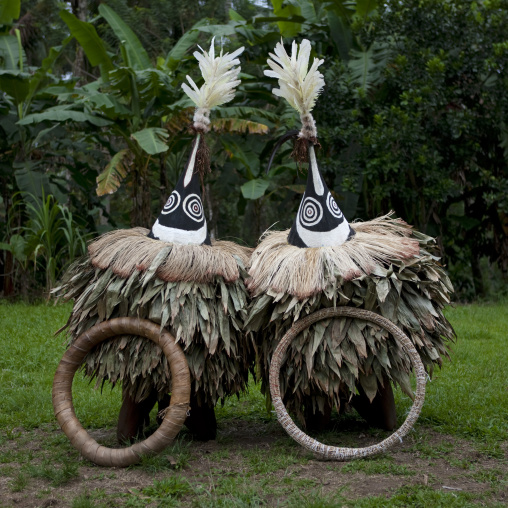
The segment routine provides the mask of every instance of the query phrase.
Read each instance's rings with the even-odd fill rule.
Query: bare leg
[[[190,414],[186,419],[185,424],[196,440],[203,441],[213,440],[216,438],[217,424],[213,406],[204,402],[203,397],[198,398],[197,394],[192,394],[190,402]]]
[[[120,443],[130,442],[141,435],[143,428],[149,425],[149,416],[150,412],[157,401],[157,393],[153,391],[148,398],[140,402],[136,403],[133,398],[126,393],[123,393],[123,402],[120,410],[117,429],[117,438]],[[190,414],[186,419],[185,424],[192,434],[194,439],[202,441],[214,440],[216,438],[217,424],[214,411],[214,407],[202,401],[203,397],[198,398],[196,394],[192,394],[190,402]],[[170,402],[170,396],[166,395],[158,402],[158,408],[159,412],[167,408]],[[162,423],[162,419],[157,415],[157,424]]]
[[[123,391],[123,400],[119,415],[117,429],[117,438],[120,443],[130,442],[141,435],[143,428],[149,424],[149,414],[154,405],[157,400],[157,396],[156,392],[151,393],[148,398],[140,402],[135,402],[134,398]]]
[[[368,423],[371,426],[391,431],[396,427],[397,419],[393,392],[391,384],[389,380],[385,377],[384,382],[384,387],[379,386],[376,395],[371,403],[362,388],[358,385],[359,395],[355,395],[352,399],[352,405],[357,411]]]

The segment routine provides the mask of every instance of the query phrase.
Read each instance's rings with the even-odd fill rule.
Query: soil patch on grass
[[[384,455],[346,463],[319,460],[291,440],[275,420],[261,421],[231,418],[221,423],[216,441],[195,442],[184,430],[175,444],[156,457],[143,460],[141,464],[126,469],[98,467],[80,457],[59,429],[52,425],[30,431],[15,429],[0,436],[0,507],[31,507],[158,506],[345,506],[377,506],[381,500],[393,499],[393,506],[402,506],[413,498],[428,499],[435,506],[505,505],[508,501],[506,494],[506,480],[508,473],[506,442],[487,448],[477,443],[438,433],[427,427],[419,426],[400,444]],[[387,433],[370,429],[358,423],[354,426],[317,436],[325,443],[343,446],[367,446],[383,439]],[[115,429],[98,429],[90,432],[96,439],[108,445],[114,445]]]

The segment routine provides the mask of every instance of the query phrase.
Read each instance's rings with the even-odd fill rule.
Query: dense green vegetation
[[[280,152],[269,174],[263,174],[274,143],[282,133],[298,124],[294,113],[269,92],[274,85],[263,74],[267,56],[278,40],[310,38],[316,56],[326,58],[322,68],[327,85],[317,105],[316,116],[322,148],[319,157],[323,173],[348,219],[366,219],[392,210],[420,229],[436,237],[461,299],[495,295],[506,290],[508,259],[508,183],[506,169],[508,154],[507,0],[410,0],[406,2],[278,0],[265,4],[248,0],[169,2],[161,0],[77,0],[64,5],[56,0],[0,0],[0,279],[5,295],[36,293],[50,288],[71,260],[82,253],[86,239],[112,228],[151,224],[181,171],[191,135],[188,130],[192,108],[180,89],[186,74],[198,76],[192,53],[197,44],[207,45],[214,34],[228,52],[243,44],[241,85],[235,101],[215,111],[210,141],[213,172],[205,180],[205,205],[212,234],[254,245],[264,229],[278,221],[277,227],[288,227],[299,203],[305,177],[289,159],[290,146]]]

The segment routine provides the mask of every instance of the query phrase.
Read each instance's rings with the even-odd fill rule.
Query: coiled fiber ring
[[[296,322],[280,341],[272,357],[269,374],[270,390],[273,403],[278,420],[289,435],[300,444],[317,455],[326,458],[341,461],[364,457],[383,452],[398,442],[409,432],[419,416],[425,396],[426,372],[416,348],[406,335],[396,326],[384,317],[366,310],[343,306],[345,307],[328,308],[320,310]],[[293,339],[300,333],[314,323],[321,320],[335,317],[348,317],[364,320],[378,325],[390,332],[400,346],[410,358],[413,366],[416,378],[416,392],[412,407],[400,428],[384,440],[377,444],[361,448],[352,448],[328,446],[308,436],[297,427],[287,412],[281,398],[279,381],[280,369],[286,350]]]
[[[145,319],[124,317],[109,320],[98,324],[81,334],[65,353],[58,366],[54,379],[52,397],[55,415],[61,428],[76,449],[87,459],[101,466],[125,467],[137,463],[143,455],[155,455],[171,443],[180,430],[186,418],[190,399],[190,376],[187,362],[182,350],[170,333],[160,329],[160,325]],[[109,448],[98,444],[81,425],[75,414],[72,398],[72,384],[75,373],[80,368],[87,353],[96,345],[107,339],[124,334],[144,337],[159,345],[168,360],[172,378],[171,403],[159,428],[145,440],[124,448]]]

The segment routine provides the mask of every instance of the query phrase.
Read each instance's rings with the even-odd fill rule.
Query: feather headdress
[[[240,71],[240,62],[237,57],[244,51],[244,47],[239,48],[231,54],[227,53],[223,55],[222,48],[219,55],[215,58],[214,37],[211,42],[210,50],[207,52],[200,47],[202,53],[194,52],[194,57],[198,60],[200,69],[205,82],[200,89],[188,74],[186,77],[191,86],[183,83],[182,88],[186,94],[196,105],[196,110],[194,116],[194,128],[198,131],[208,133],[210,121],[209,118],[210,110],[214,107],[221,105],[230,101],[234,98],[235,92],[235,88],[240,82],[238,75]]]
[[[205,83],[199,88],[188,74],[187,79],[191,86],[182,83],[183,90],[196,105],[193,123],[196,134],[187,164],[178,182],[150,232],[149,237],[171,243],[196,245],[211,244],[199,188],[198,174],[203,179],[203,173],[210,171],[209,151],[204,138],[209,129],[210,121],[209,116],[212,108],[228,102],[233,99],[236,87],[241,81],[237,79],[240,71],[238,56],[244,51],[243,47],[230,54],[223,55],[222,50],[216,58],[213,37],[209,51],[194,52]]]
[[[308,39],[304,39],[298,49],[298,45],[294,40],[292,44],[291,58],[287,53],[282,42],[278,43],[274,49],[275,54],[270,53],[271,59],[266,60],[271,69],[263,72],[266,76],[278,79],[279,87],[272,90],[275,95],[285,98],[292,107],[300,113],[300,117],[303,124],[299,136],[307,139],[316,138],[317,134],[316,126],[311,113],[318,96],[325,84],[323,76],[317,69],[325,61],[315,58],[309,70],[309,64],[311,45]]]
[[[287,53],[282,43],[277,43],[274,54],[270,53],[270,57],[267,62],[271,69],[263,72],[266,76],[278,78],[279,87],[272,90],[275,95],[285,98],[294,109],[300,113],[302,128],[295,143],[292,156],[299,162],[309,162],[309,170],[306,188],[296,217],[287,239],[289,244],[301,248],[339,246],[353,237],[354,233],[328,188],[317,165],[314,145],[318,144],[316,124],[311,113],[317,99],[325,84],[323,76],[317,69],[325,61],[315,58],[309,70],[311,47],[310,41],[304,39],[299,46],[294,40],[292,44],[291,58]]]

